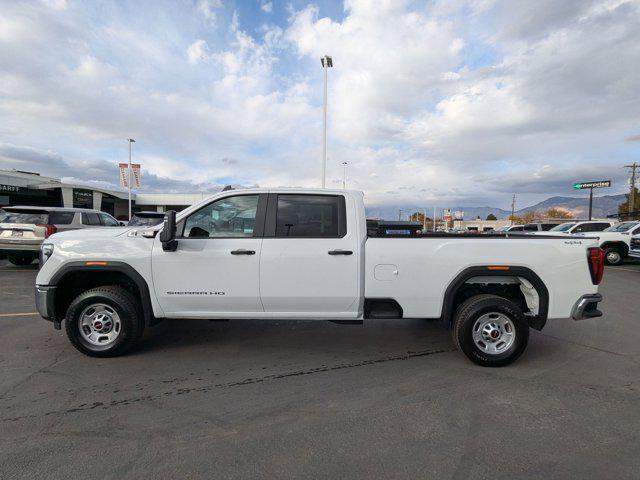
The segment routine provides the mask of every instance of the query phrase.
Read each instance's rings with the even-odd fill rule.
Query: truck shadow
[[[327,352],[378,353],[382,351],[422,351],[430,349],[453,349],[450,332],[440,321],[420,320],[375,320],[367,321],[362,325],[340,325],[325,321],[231,320],[226,322],[199,320],[168,320],[150,330],[136,352],[146,354],[158,350],[199,348],[216,351],[227,350],[231,353],[258,351],[277,351],[283,354],[287,352]]]

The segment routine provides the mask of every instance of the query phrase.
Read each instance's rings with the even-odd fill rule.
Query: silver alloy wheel
[[[78,320],[78,329],[83,339],[91,345],[103,347],[113,343],[119,337],[121,330],[121,321],[119,316],[113,308],[103,303],[96,303],[85,308],[82,312]]]
[[[490,312],[479,317],[474,324],[472,334],[473,341],[478,348],[484,352],[491,355],[497,355],[506,352],[514,343],[516,334],[513,322],[504,314],[497,312]]]
[[[614,250],[612,250],[607,253],[606,258],[607,262],[611,264],[616,264],[620,262],[621,260],[621,255],[618,251]]]

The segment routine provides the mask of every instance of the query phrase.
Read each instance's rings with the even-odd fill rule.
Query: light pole
[[[346,170],[348,163],[346,162],[342,162],[343,168],[343,189],[346,189]]]
[[[131,222],[132,213],[132,209],[131,186],[131,176],[132,170],[131,155],[132,143],[135,143],[135,139],[129,138],[127,139],[129,146],[129,151],[128,174],[128,179],[127,183],[128,185],[128,218]]]
[[[325,189],[326,179],[326,154],[327,122],[327,74],[328,68],[331,68],[333,66],[332,61],[332,57],[326,55],[321,58],[321,63],[323,68],[324,78],[324,88],[323,111],[323,153],[322,176],[322,188]]]

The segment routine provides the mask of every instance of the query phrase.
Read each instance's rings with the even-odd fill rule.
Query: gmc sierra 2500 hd
[[[112,356],[125,353],[139,341],[144,328],[165,318],[196,319],[312,319],[356,323],[366,319],[441,318],[450,324],[456,345],[473,361],[484,366],[503,366],[520,357],[528,342],[529,328],[542,329],[548,319],[571,318],[575,320],[600,316],[598,287],[603,273],[603,255],[596,238],[576,238],[515,235],[463,235],[437,234],[399,238],[368,238],[362,192],[339,190],[255,190],[224,191],[177,214],[169,211],[162,226],[147,228],[119,228],[59,233],[48,238],[41,250],[41,268],[36,280],[36,305],[41,315],[59,329],[63,320],[69,340],[79,351],[92,356]]]

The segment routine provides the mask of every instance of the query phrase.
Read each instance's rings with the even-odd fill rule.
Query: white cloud
[[[270,0],[269,2],[265,2],[260,5],[260,8],[263,12],[270,13],[273,11],[273,4]]]
[[[187,57],[190,64],[195,64],[206,59],[208,55],[208,46],[206,40],[199,39],[194,42],[188,47],[187,52]]]
[[[216,19],[216,14],[215,10],[221,8],[222,4],[221,0],[198,0],[197,4],[197,8],[199,12],[204,18],[207,22],[214,23]]]
[[[67,9],[68,5],[67,1],[65,0],[42,0],[43,3],[47,6],[55,10],[63,10]]]

